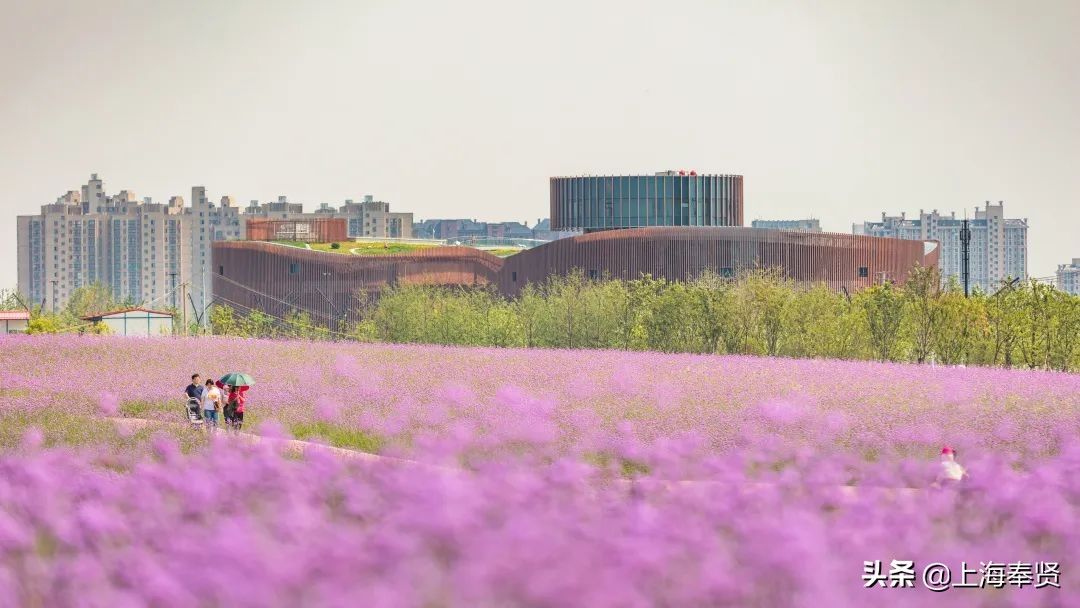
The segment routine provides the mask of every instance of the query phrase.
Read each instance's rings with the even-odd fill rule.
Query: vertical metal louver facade
[[[938,266],[940,250],[938,243],[844,234],[799,232],[728,227],[657,227],[653,228],[605,231],[557,240],[502,259],[470,247],[437,247],[404,254],[365,256],[320,252],[270,243],[249,241],[219,241],[213,243],[213,300],[245,310],[259,310],[279,317],[294,309],[307,312],[320,323],[355,320],[358,295],[374,296],[391,285],[491,286],[513,298],[527,285],[578,270],[591,278],[636,279],[645,274],[674,281],[692,280],[707,270],[727,278],[752,268],[776,268],[793,281],[809,284],[821,283],[851,292],[887,281],[904,284],[915,265]]]

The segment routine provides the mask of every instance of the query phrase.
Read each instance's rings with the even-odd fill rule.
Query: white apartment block
[[[1008,278],[1026,279],[1028,275],[1028,219],[1008,219],[1004,217],[1003,203],[991,204],[988,200],[983,211],[976,207],[974,217],[968,220],[971,237],[969,248],[970,287],[993,293],[1000,287],[1002,281]],[[888,216],[883,213],[881,222],[868,222],[853,225],[853,234],[919,240],[938,240],[941,244],[940,267],[944,281],[954,276],[962,284],[962,251],[960,235],[963,220],[954,213],[942,216],[937,210],[927,213],[921,210],[917,219],[908,218],[902,212],[900,216]]]
[[[1057,288],[1073,295],[1080,295],[1080,258],[1073,258],[1070,264],[1059,265],[1056,274],[1056,284]]]
[[[246,238],[246,219],[294,219],[335,217],[347,219],[350,237],[412,238],[413,213],[390,213],[388,204],[366,196],[360,204],[348,199],[339,210],[325,204],[313,213],[305,214],[301,204],[288,202],[285,196],[261,205],[255,200],[242,211],[231,196],[223,196],[217,204],[210,201],[203,186],[192,187],[190,207],[179,195],[160,205],[147,198],[140,201],[128,190],[112,196],[106,194],[102,182],[95,173],[80,191],[70,191],[51,204],[43,205],[38,215],[17,216],[18,291],[47,310],[62,310],[76,288],[100,282],[110,287],[116,299],[149,307],[185,309],[189,320],[206,320],[205,314],[213,300],[212,287],[213,268],[212,242]]]
[[[94,174],[80,192],[70,191],[52,204],[42,206],[40,215],[18,217],[18,263],[19,291],[38,304],[44,304],[47,310],[58,310],[65,306],[74,289],[99,282],[109,286],[117,299],[166,307],[172,305],[170,288],[183,280],[187,263],[182,236],[186,229],[182,204],[154,204],[149,198],[139,202],[133,193],[125,190],[115,196],[105,196],[100,179]]]
[[[149,307],[186,309],[192,321],[210,305],[210,286],[211,242],[216,238],[244,238],[244,227],[230,198],[224,197],[221,207],[207,202],[203,187],[192,188],[194,206],[185,208],[183,197],[172,197],[168,204],[158,204],[147,198],[140,201],[129,190],[110,197],[104,191],[102,182],[95,173],[79,192],[70,191],[52,204],[42,206],[40,215],[18,216],[18,289],[32,301],[54,312],[65,307],[75,289],[95,283],[107,285],[116,299]],[[190,297],[184,301],[185,283]]]

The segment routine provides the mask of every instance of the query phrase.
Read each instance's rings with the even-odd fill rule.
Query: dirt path
[[[436,471],[459,472],[463,470],[388,456],[385,456],[296,439],[283,439],[266,437],[246,432],[231,432],[223,428],[213,430],[215,440],[225,440],[238,441],[250,444],[266,443],[302,454],[309,451],[320,451],[368,463],[378,463],[411,468],[419,468]],[[135,430],[147,428],[177,427],[192,427],[189,423],[125,417],[112,417],[107,419],[120,427]],[[205,429],[201,425],[191,431],[205,433]]]
[[[251,444],[267,443],[302,454],[312,451],[320,451],[363,462],[368,463],[457,475],[469,472],[463,469],[374,454],[301,440],[271,438],[244,432],[233,433],[221,428],[215,430],[215,439],[240,441]],[[631,493],[639,489],[654,492],[679,492],[714,489],[718,486],[752,494],[770,492],[779,490],[778,484],[762,482],[726,482],[718,480],[667,480],[647,479],[615,479],[611,482],[622,486]],[[919,488],[834,485],[815,488],[803,488],[803,491],[821,490],[824,494],[834,490],[836,499],[840,502],[852,502],[872,495],[895,500],[912,500],[921,498],[927,491]],[[136,418],[115,417],[107,419],[122,427],[132,429],[190,426],[186,423]],[[200,426],[194,432],[205,432]]]

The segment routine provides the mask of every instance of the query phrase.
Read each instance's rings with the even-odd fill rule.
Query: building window
[[[517,282],[517,273],[516,271],[512,271],[512,282]]]
[[[299,263],[293,262],[289,264],[289,274],[298,274],[299,272]]]
[[[861,278],[867,278],[868,276],[868,267],[862,266],[858,268],[858,277]]]
[[[720,270],[720,276],[724,278],[734,278],[734,271],[732,267],[722,267]]]
[[[222,275],[222,277],[224,273],[224,269],[223,265],[219,265],[219,270],[218,268],[219,275]]]

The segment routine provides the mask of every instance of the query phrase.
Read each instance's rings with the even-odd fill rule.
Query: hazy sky
[[[808,2],[636,2],[457,0],[452,2],[82,1],[0,1],[0,287],[15,286],[15,215],[31,213],[98,172],[110,194],[126,188],[161,201],[204,184],[214,200],[227,193],[242,202],[285,194],[310,208],[370,193],[415,216],[531,221],[547,216],[549,175],[650,172],[672,168],[745,175],[746,219],[820,218],[826,230],[850,232],[851,223],[920,208],[962,212],[988,200],[1004,200],[1006,216],[1030,218],[1030,272],[1043,277],[1080,251],[1080,1],[863,0]]]

